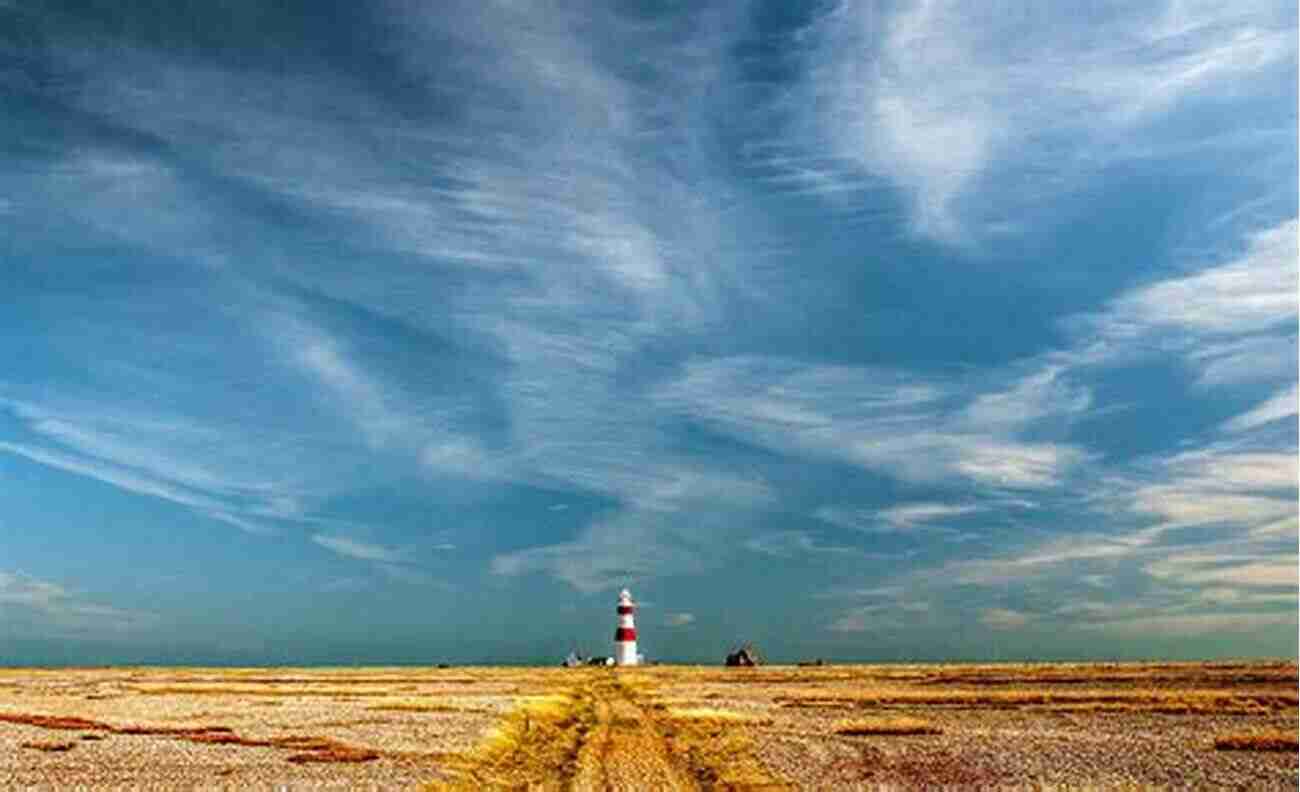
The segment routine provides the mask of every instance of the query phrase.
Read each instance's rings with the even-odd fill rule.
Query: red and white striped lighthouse
[[[614,656],[615,664],[619,666],[634,665],[638,664],[637,639],[633,615],[636,607],[628,590],[624,589],[620,592],[617,609],[619,622],[615,634],[614,642],[615,652]]]

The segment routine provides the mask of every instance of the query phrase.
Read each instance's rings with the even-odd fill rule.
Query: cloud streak
[[[900,371],[830,366],[784,359],[739,358],[690,362],[680,378],[656,396],[663,407],[749,441],[785,452],[841,460],[916,482],[962,479],[991,487],[1034,489],[1056,486],[1071,467],[1085,460],[1086,453],[1074,445],[1022,439],[1037,421],[1064,420],[1088,407],[1087,392],[1076,386],[1046,388],[1041,384],[1016,383],[1008,390],[991,389],[962,404],[979,385],[954,379],[922,378]]]
[[[1285,4],[1259,1],[1230,9],[1171,1],[1154,6],[1095,8],[1064,26],[1045,8],[945,0],[917,0],[886,9],[875,4],[848,0],[830,5],[800,34],[802,79],[778,105],[792,142],[776,146],[778,162],[794,163],[793,173],[813,173],[802,180],[828,192],[842,192],[870,176],[887,180],[905,194],[913,227],[920,234],[959,244],[1009,226],[1024,228],[1023,217],[1035,213],[1034,204],[1047,205],[1109,160],[1152,155],[1121,144],[1135,132],[1200,102],[1237,98],[1282,73],[1296,49]],[[1280,130],[1288,123],[1281,117],[1268,119]]]

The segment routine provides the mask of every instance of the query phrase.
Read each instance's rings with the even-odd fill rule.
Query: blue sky
[[[35,3],[0,1],[0,97],[0,662],[331,662],[554,661],[572,645],[606,650],[617,588],[633,588],[644,650],[654,658],[715,661],[737,639],[756,639],[773,658],[904,659],[1295,655],[1297,600],[1297,19],[1293,2],[1230,3],[762,2],[615,4],[548,2]]]

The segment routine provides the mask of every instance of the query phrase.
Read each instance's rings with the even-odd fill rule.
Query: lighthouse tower
[[[619,625],[615,633],[614,643],[615,651],[614,658],[616,666],[629,666],[638,664],[637,640],[633,614],[636,607],[628,590],[624,589],[620,592],[617,609]]]

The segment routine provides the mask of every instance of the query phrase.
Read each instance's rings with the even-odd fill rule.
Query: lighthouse
[[[637,639],[633,614],[636,607],[628,590],[624,588],[620,593],[617,606],[618,626],[615,633],[614,643],[615,651],[614,656],[615,664],[619,666],[629,666],[638,664]]]

